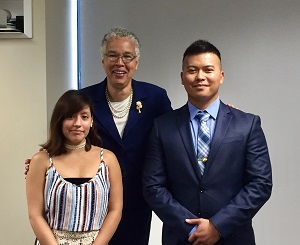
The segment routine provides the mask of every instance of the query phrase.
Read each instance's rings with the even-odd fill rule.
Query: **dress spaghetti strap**
[[[100,159],[102,163],[103,161],[104,151],[102,147],[100,150],[101,150],[100,155]]]

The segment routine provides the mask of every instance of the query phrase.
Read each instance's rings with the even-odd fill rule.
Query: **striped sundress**
[[[101,149],[101,161],[96,175],[87,182],[77,185],[71,183],[62,178],[53,165],[52,158],[50,157],[50,165],[46,175],[46,180],[44,193],[46,217],[48,223],[60,245],[91,245],[98,233],[107,214],[110,185],[108,174],[108,168],[103,159],[103,149]],[[35,245],[40,244],[36,239]]]

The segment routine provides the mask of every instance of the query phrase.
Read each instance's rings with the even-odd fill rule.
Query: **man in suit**
[[[150,135],[148,149],[143,174],[143,189],[145,198],[149,205],[163,222],[162,245],[202,244],[209,245],[215,244],[222,245],[255,245],[255,239],[252,224],[252,218],[270,197],[272,186],[272,177],[270,160],[266,140],[260,124],[260,117],[226,106],[219,98],[219,88],[224,79],[224,73],[221,66],[221,56],[219,50],[212,44],[204,40],[198,40],[191,44],[186,50],[183,56],[181,78],[182,83],[188,95],[188,103],[180,108],[155,119],[153,129]],[[198,114],[207,114],[206,121],[198,119]]]
[[[145,159],[146,147],[149,135],[155,118],[171,110],[172,110],[170,101],[165,90],[155,85],[143,82],[137,81],[132,78],[135,72],[138,67],[140,54],[140,44],[138,38],[131,32],[123,28],[113,28],[110,32],[105,35],[101,43],[102,63],[107,77],[101,83],[93,85],[83,89],[91,98],[94,104],[95,115],[93,115],[94,123],[103,141],[103,147],[114,152],[118,159],[122,172],[124,196],[122,218],[117,230],[110,242],[109,245],[148,245],[152,210],[144,200],[142,192],[142,166]]]

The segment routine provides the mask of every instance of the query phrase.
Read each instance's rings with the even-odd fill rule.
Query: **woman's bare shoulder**
[[[98,154],[100,153],[101,155],[101,150],[103,150],[103,157],[106,158],[116,158],[115,154],[111,151],[107,149],[102,148],[97,146],[93,146],[92,149],[92,151]]]
[[[107,149],[104,149],[103,147],[103,156],[107,158],[116,159],[116,158],[115,154],[111,151]]]
[[[40,151],[36,153],[32,156],[31,160],[31,164],[37,162],[49,162],[49,157],[47,152],[45,151]]]
[[[108,167],[111,167],[116,165],[120,166],[119,165],[118,161],[114,153],[111,151],[107,149],[102,148],[103,150],[103,160]]]

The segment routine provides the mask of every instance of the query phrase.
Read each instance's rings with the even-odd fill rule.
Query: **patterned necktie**
[[[202,175],[203,175],[205,167],[205,163],[206,163],[209,152],[210,136],[209,128],[208,127],[206,121],[209,119],[210,115],[205,111],[199,111],[196,116],[199,120],[198,134],[197,139],[197,153],[198,163],[200,167],[201,176]]]

